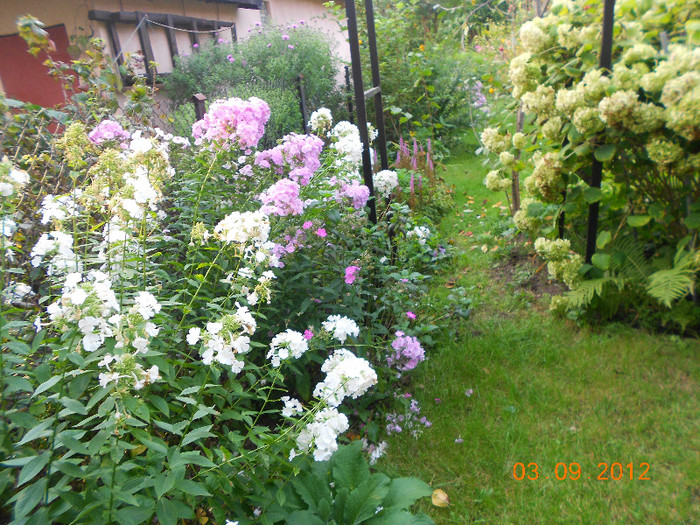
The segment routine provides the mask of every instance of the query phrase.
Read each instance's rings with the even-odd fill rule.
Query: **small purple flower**
[[[271,47],[271,43],[268,43],[267,46],[269,49]]]
[[[312,331],[308,329],[306,330],[305,330],[303,335],[306,340],[310,340],[314,335]]]
[[[193,48],[196,49],[200,46],[196,43],[194,45],[193,43]]]
[[[225,42],[224,39],[220,38],[218,40],[219,45],[220,44],[221,44]]]
[[[289,46],[288,44],[288,48],[291,50],[295,49],[294,48],[294,46],[290,44]]]
[[[468,397],[471,397],[473,394],[473,390],[474,389],[470,388],[465,391],[465,395]]]
[[[319,237],[324,238],[327,236],[327,232],[326,232],[325,228],[320,228],[316,230],[316,233]]]
[[[313,222],[311,221],[307,221],[305,222],[304,222],[302,227],[306,230],[307,229],[311,228],[313,226]]]
[[[407,311],[409,312],[406,312],[406,316],[410,319],[415,320],[417,316],[416,315],[416,314],[411,311]]]
[[[282,35],[282,40],[284,40],[285,41],[290,39],[289,35],[285,34]]]
[[[439,398],[435,398],[435,400],[434,400],[436,404],[440,404],[441,403],[441,399]]]
[[[227,60],[231,63],[235,62],[235,58],[230,54],[228,55],[227,56]]]

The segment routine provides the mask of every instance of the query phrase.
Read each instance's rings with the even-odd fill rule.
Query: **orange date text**
[[[527,480],[549,479],[564,480],[568,479],[572,480],[587,479],[600,481],[621,480],[625,479],[634,480],[650,480],[649,474],[650,464],[643,462],[636,465],[632,462],[625,464],[618,462],[609,463],[603,462],[598,463],[597,468],[591,468],[585,473],[579,463],[557,463],[553,469],[541,467],[538,463],[531,462],[527,464],[523,463],[515,463],[513,467],[513,478],[518,481]]]

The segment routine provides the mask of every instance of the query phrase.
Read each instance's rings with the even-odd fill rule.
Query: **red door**
[[[48,68],[42,64],[47,57],[42,52],[38,57],[34,57],[27,52],[28,47],[25,41],[17,34],[0,36],[0,77],[7,97],[37,104],[46,107],[52,107],[65,102],[60,83],[48,75]],[[49,37],[55,44],[57,50],[51,55],[56,61],[70,62],[71,58],[68,52],[69,40],[64,24],[44,29],[49,33]]]

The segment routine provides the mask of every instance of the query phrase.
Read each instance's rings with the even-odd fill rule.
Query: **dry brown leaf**
[[[450,279],[445,285],[446,288],[450,289],[454,287],[455,285],[455,281],[454,279]]]
[[[431,499],[434,506],[441,507],[445,507],[449,506],[449,498],[446,492],[440,489],[437,489],[433,491]]]
[[[487,253],[489,249],[487,244],[485,244],[481,246],[481,248],[482,252]]]

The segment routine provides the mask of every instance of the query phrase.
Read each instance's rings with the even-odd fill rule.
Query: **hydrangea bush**
[[[681,300],[694,290],[695,274],[698,268],[698,229],[700,225],[699,126],[692,116],[700,109],[698,68],[700,64],[697,23],[691,19],[692,2],[647,0],[617,2],[611,71],[598,68],[603,2],[598,0],[582,4],[565,0],[554,3],[549,15],[525,23],[520,30],[521,53],[510,62],[509,74],[514,97],[520,101],[532,124],[531,131],[511,133],[504,128],[487,128],[480,136],[495,165],[484,182],[492,191],[509,191],[514,173],[519,173],[527,194],[514,217],[517,227],[535,237],[557,235],[560,222],[566,226],[567,245],[538,241],[535,249],[550,262],[550,273],[575,291],[567,295],[572,310],[624,289],[634,298],[647,295],[668,306],[674,303],[689,314],[692,304]],[[578,254],[584,251],[588,205],[599,201],[601,214],[597,251],[590,266]],[[590,167],[594,156],[604,165],[603,188],[591,187]]]
[[[287,480],[308,468],[309,459],[326,462],[338,449],[342,434],[352,428],[361,434],[374,461],[385,448],[379,438],[389,432],[373,402],[393,393],[398,374],[409,371],[426,357],[417,335],[429,344],[432,325],[421,326],[409,308],[426,276],[413,270],[415,260],[436,249],[437,241],[427,228],[416,243],[406,231],[415,227],[407,208],[384,202],[381,206],[383,220],[377,228],[368,225],[363,209],[370,195],[359,174],[359,132],[346,121],[333,126],[331,114],[323,110],[312,123],[316,135],[287,135],[271,150],[255,151],[270,113],[262,99],[217,101],[193,131],[195,143],[152,129],[127,130],[115,121],[104,121],[90,130],[77,122],[65,130],[62,149],[74,167],[74,187],[66,194],[48,195],[35,215],[45,230],[27,256],[30,274],[10,283],[16,239],[16,203],[29,176],[5,159],[0,166],[2,198],[3,307],[0,330],[3,341],[3,419],[0,442],[4,456],[0,476],[1,500],[16,521],[140,523],[176,523],[179,519],[273,523],[288,519]],[[394,242],[402,260],[389,260]],[[396,510],[379,508],[377,521]]]

